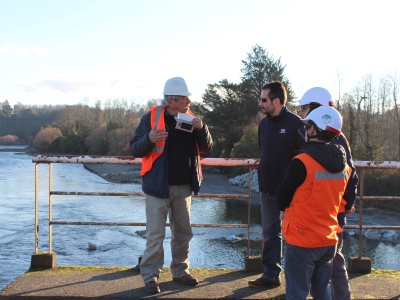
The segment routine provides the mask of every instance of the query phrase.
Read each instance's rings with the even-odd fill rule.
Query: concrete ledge
[[[262,261],[262,257],[258,256],[246,256],[245,259],[245,271],[248,272],[255,272],[262,273],[264,268],[263,269]]]
[[[33,254],[31,258],[31,268],[36,268],[38,267],[43,268],[41,267],[48,268],[55,268],[56,264],[56,253],[54,252],[50,253],[41,253]]]
[[[362,273],[371,273],[372,268],[371,265],[371,259],[368,257],[349,257],[348,264],[348,268],[349,272]]]

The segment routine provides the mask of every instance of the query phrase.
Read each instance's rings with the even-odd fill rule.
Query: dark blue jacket
[[[284,177],[289,163],[297,153],[304,141],[298,131],[302,126],[302,122],[299,117],[291,112],[284,106],[278,116],[272,117],[268,115],[259,122],[258,133],[258,138],[261,151],[261,158],[258,169],[259,189],[262,192],[269,195],[275,195],[277,186],[280,184]]]
[[[151,170],[146,173],[143,177],[142,185],[142,189],[145,194],[160,198],[169,198],[168,163],[167,159],[168,155],[168,139],[163,152],[154,162]],[[138,127],[136,129],[133,138],[130,143],[130,148],[131,152],[134,157],[144,157],[152,150],[154,145],[149,138],[149,133],[151,129],[150,120],[150,112],[143,116]],[[209,132],[207,125],[203,123],[204,125],[202,129],[193,131],[198,145],[200,154],[208,153],[211,149],[213,144],[212,138]],[[199,171],[198,152],[196,147],[193,149],[194,153],[194,165],[192,177],[192,191],[197,195],[200,189],[201,181]],[[175,130],[175,128],[167,128],[167,131],[171,130]]]

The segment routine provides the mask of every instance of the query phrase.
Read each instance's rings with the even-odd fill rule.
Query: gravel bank
[[[134,183],[141,184],[142,180],[139,174],[141,165],[129,165],[107,164],[85,164],[84,167],[91,172],[110,182],[119,183]],[[202,185],[200,193],[213,194],[246,194],[249,189],[233,185],[229,182],[229,178],[224,174],[219,173],[217,169],[205,166],[203,169],[203,175],[204,179]],[[259,193],[252,192],[252,203],[259,203]]]

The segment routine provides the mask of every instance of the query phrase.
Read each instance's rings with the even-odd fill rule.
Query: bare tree
[[[394,126],[397,130],[397,160],[400,160],[400,103],[398,97],[398,88],[399,80],[396,75],[390,77],[392,84],[393,110],[392,108],[393,114],[393,119],[395,123],[398,126]]]

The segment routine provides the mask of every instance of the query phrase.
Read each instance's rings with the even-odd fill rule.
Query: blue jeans
[[[262,256],[262,263],[264,268],[263,277],[270,280],[276,281],[280,279],[280,273],[282,269],[281,265],[282,259],[282,238],[280,212],[277,208],[275,196],[268,195],[264,193],[260,192],[261,211],[262,229],[264,241]]]
[[[306,299],[311,289],[311,293],[314,299],[322,300],[326,299],[331,300],[331,292],[329,286],[329,282],[332,271],[333,258],[336,252],[336,245],[324,247],[312,248],[305,248],[292,245],[287,243],[285,249],[285,268],[286,290],[286,299]]]

